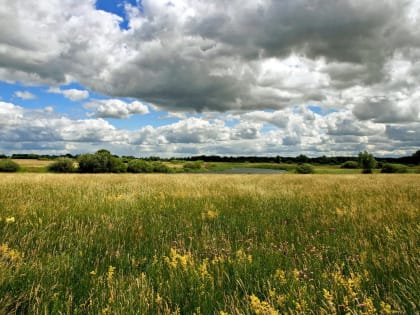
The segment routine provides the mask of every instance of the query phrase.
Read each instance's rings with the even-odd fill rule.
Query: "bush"
[[[164,173],[168,173],[170,171],[169,169],[164,163],[160,162],[153,162],[152,164],[153,168],[153,172]]]
[[[346,162],[342,164],[340,168],[345,169],[355,169],[359,168],[359,166],[358,162],[354,161],[346,161]]]
[[[310,174],[314,173],[314,169],[312,165],[308,164],[299,164],[296,168],[295,172],[298,174]]]
[[[202,168],[202,162],[200,161],[196,161],[192,162],[188,162],[183,165],[184,170],[188,171],[191,170],[198,170]]]
[[[407,171],[407,166],[401,164],[397,164],[387,163],[382,166],[381,173],[406,173]]]
[[[122,159],[111,155],[110,151],[104,150],[100,150],[93,154],[84,154],[78,157],[79,167],[79,171],[83,173],[108,173],[110,172],[115,173],[119,173],[126,172],[127,166]]]
[[[0,172],[17,172],[20,168],[19,164],[18,164],[10,159],[4,159],[0,160]]]
[[[79,167],[79,171],[83,173],[97,173],[101,172],[101,168],[100,161],[92,154],[83,154],[79,156],[78,161]]]
[[[153,172],[153,165],[150,163],[144,160],[140,160],[137,159],[129,161],[127,171],[133,173],[149,173]]]
[[[109,171],[113,173],[123,173],[127,172],[127,165],[123,160],[123,159],[116,157],[111,157],[109,165],[110,165]]]
[[[60,158],[58,159],[50,165],[48,166],[48,170],[53,172],[62,173],[69,173],[74,172],[75,169],[73,160],[69,158]]]

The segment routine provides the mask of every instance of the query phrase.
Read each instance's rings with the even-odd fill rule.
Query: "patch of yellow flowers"
[[[194,260],[191,254],[187,252],[183,255],[179,253],[176,249],[172,248],[171,247],[169,257],[164,257],[165,262],[172,268],[176,268],[180,266],[185,270],[187,269],[189,265],[194,265]]]
[[[7,262],[18,262],[22,260],[22,256],[17,250],[10,248],[6,243],[5,245],[4,243],[0,245],[0,262],[4,261]]]

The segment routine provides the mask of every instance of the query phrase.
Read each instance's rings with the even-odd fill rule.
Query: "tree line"
[[[92,154],[88,153],[75,156],[67,155],[54,158],[54,162],[48,166],[48,171],[66,173],[72,172],[87,173],[150,173],[154,172],[163,173],[167,173],[173,171],[163,161],[179,161],[184,163],[184,171],[196,171],[201,169],[201,162],[234,162],[238,163],[242,162],[255,163],[288,163],[299,164],[296,168],[296,173],[314,173],[313,164],[323,165],[324,164],[339,165],[343,168],[352,169],[361,168],[363,173],[371,173],[374,168],[380,168],[382,173],[403,173],[407,171],[407,165],[416,165],[420,164],[420,150],[416,151],[413,155],[407,157],[393,158],[376,158],[367,151],[362,152],[356,157],[328,157],[324,156],[313,158],[308,157],[302,154],[295,157],[288,157],[284,158],[279,156],[273,157],[231,157],[209,156],[202,155],[180,159],[161,159],[158,157],[151,157],[144,159],[140,159],[133,157],[121,157],[111,154],[109,150],[102,149]],[[45,155],[40,157],[34,154],[21,154],[19,155],[13,155],[11,159],[3,155],[0,155],[0,171],[7,172],[15,172],[19,170],[19,165],[15,162],[12,159],[32,158],[47,159]]]
[[[294,157],[282,156],[231,156],[209,155],[202,155],[183,157],[177,157],[163,158],[156,156],[143,157],[142,160],[151,162],[158,161],[170,161],[174,160],[187,161],[220,162],[229,162],[242,163],[246,162],[253,163],[288,163],[292,164],[301,163],[305,163],[325,165],[339,165],[349,161],[358,161],[358,156],[329,156],[309,157],[303,154],[300,154]],[[30,153],[32,154],[12,154],[10,157],[0,153],[0,159],[4,158],[19,159],[26,159],[49,160],[60,158],[78,159],[86,154],[76,155],[69,154],[61,155],[40,155]],[[374,157],[380,163],[397,163],[409,165],[416,165],[420,164],[420,150],[418,150],[410,156],[394,157]],[[137,158],[133,156],[121,156],[121,159],[126,163]],[[106,150],[100,150],[97,152],[104,151],[110,152]],[[117,155],[111,155],[114,157],[120,157]]]

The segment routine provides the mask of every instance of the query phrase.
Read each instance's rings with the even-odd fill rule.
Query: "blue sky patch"
[[[112,13],[117,15],[121,17],[123,20],[120,24],[121,29],[128,29],[128,22],[127,16],[125,10],[125,4],[128,3],[134,6],[138,5],[136,0],[127,0],[123,1],[119,0],[97,0],[96,3],[96,7],[97,9]]]

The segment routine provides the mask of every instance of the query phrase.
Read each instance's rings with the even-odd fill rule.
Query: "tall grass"
[[[166,175],[108,175],[0,174],[0,314],[299,314],[416,314],[419,310],[420,282],[418,274],[420,265],[420,175],[194,175],[190,174]]]

